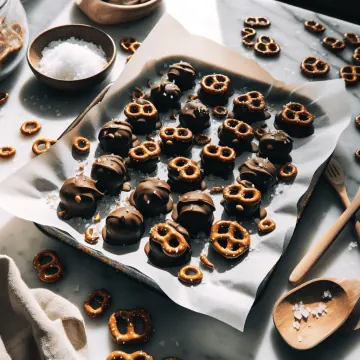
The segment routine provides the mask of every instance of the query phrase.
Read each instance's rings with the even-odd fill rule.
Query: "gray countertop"
[[[113,305],[111,309],[141,306],[149,310],[153,318],[155,333],[151,341],[141,348],[159,359],[166,356],[177,356],[183,359],[214,359],[218,360],[259,359],[301,359],[305,356],[309,359],[358,359],[360,355],[359,331],[344,335],[340,334],[334,336],[313,350],[303,353],[292,350],[282,341],[273,326],[271,316],[272,307],[277,298],[289,288],[287,279],[292,269],[306,251],[333,222],[342,210],[340,203],[328,185],[321,180],[299,225],[263,296],[255,305],[248,318],[243,334],[216,320],[192,312],[180,307],[164,297],[145,288],[105,265],[41,234],[33,224],[14,218],[0,209],[0,253],[9,255],[15,260],[27,284],[31,287],[43,286],[32,269],[32,257],[38,251],[49,248],[58,252],[67,270],[66,278],[57,284],[46,287],[65,297],[81,308],[86,295],[95,288],[106,288],[113,294]],[[168,0],[165,5],[171,13],[192,32],[209,37],[250,57],[254,57],[253,52],[244,48],[241,44],[240,31],[243,19],[248,16],[268,16],[273,23],[268,31],[283,48],[279,59],[258,59],[259,63],[276,77],[287,82],[302,82],[307,80],[300,74],[299,65],[302,59],[312,54],[330,63],[331,72],[328,78],[338,78],[338,69],[346,63],[350,63],[351,53],[349,49],[337,55],[331,54],[321,46],[319,38],[304,31],[302,21],[309,19],[318,19],[327,26],[326,34],[339,37],[344,33],[350,31],[360,34],[360,27],[271,1],[264,2],[227,0]],[[105,84],[80,95],[69,96],[46,89],[35,80],[24,61],[17,71],[1,84],[1,90],[10,92],[10,99],[0,110],[0,122],[3,129],[0,133],[0,144],[11,143],[19,150],[14,160],[0,163],[0,180],[31,159],[31,140],[20,138],[18,128],[23,121],[32,118],[41,120],[43,125],[43,136],[56,138],[66,127],[86,106]],[[49,25],[71,22],[88,23],[87,18],[68,0],[24,0],[30,25],[31,38]],[[359,277],[360,255],[359,248],[348,251],[348,244],[356,239],[349,225],[344,230],[335,243],[317,265],[311,276],[338,276]],[[360,168],[353,159],[353,153],[359,146],[360,135],[352,122],[341,138],[335,154],[343,166],[347,175],[346,182],[352,197],[359,186]],[[118,348],[109,337],[106,318],[95,320],[85,318],[89,343],[90,359],[105,359],[111,350]],[[143,40],[161,15],[162,9],[148,18],[132,24],[103,28],[117,40],[122,36],[131,35]],[[349,102],[354,116],[360,113],[360,85],[348,90]],[[125,55],[119,52],[117,62],[108,81],[114,80],[123,67]],[[192,12],[185,11],[187,5],[192,5]],[[130,352],[136,349],[131,346],[126,348]]]

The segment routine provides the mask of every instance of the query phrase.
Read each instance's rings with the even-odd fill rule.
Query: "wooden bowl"
[[[160,6],[162,0],[151,0],[142,4],[136,5],[120,5],[113,3],[119,0],[111,0],[112,3],[99,0],[77,0],[76,2],[80,9],[93,21],[99,24],[117,24],[129,22],[143,18],[151,13]]]
[[[75,91],[89,88],[102,82],[109,74],[114,64],[116,56],[116,46],[112,38],[104,32],[91,26],[77,24],[75,25],[66,25],[55,27],[45,31],[36,37],[30,45],[27,52],[27,60],[30,67],[35,76],[42,82],[48,86],[63,91]],[[39,71],[39,64],[43,49],[52,41],[69,39],[71,37],[94,43],[96,45],[101,46],[107,57],[107,65],[101,71],[96,74],[86,78],[77,80],[61,80],[47,76]]]

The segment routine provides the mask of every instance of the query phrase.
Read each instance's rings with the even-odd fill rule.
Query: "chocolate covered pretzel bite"
[[[157,164],[160,160],[159,156],[161,152],[160,146],[157,142],[149,141],[146,141],[135,147],[130,150],[128,154],[128,158],[126,162],[129,167],[136,169],[144,173],[149,173],[153,171],[157,168]]]
[[[228,113],[228,111],[226,107],[219,105],[218,105],[213,108],[213,113],[214,117],[219,118],[217,119],[222,119],[227,117]]]
[[[301,63],[300,67],[302,71],[305,75],[315,77],[322,76],[328,73],[330,69],[329,64],[320,59],[316,57],[306,57]]]
[[[189,129],[185,128],[164,127],[160,129],[160,134],[161,141],[160,145],[163,152],[170,155],[179,155],[186,154],[192,149],[193,143],[193,134]]]
[[[270,20],[267,18],[263,16],[261,17],[249,17],[244,20],[244,25],[250,27],[268,28],[271,24]]]
[[[353,60],[359,63],[360,63],[360,47],[359,47],[355,49],[353,54],[352,56]]]
[[[326,36],[322,41],[322,45],[327,48],[334,51],[340,51],[344,49],[345,47],[345,46],[344,42],[331,36]]]
[[[188,100],[184,105],[180,111],[179,115],[179,119],[180,125],[191,130],[193,132],[197,133],[202,131],[210,126],[210,118],[209,111],[208,107],[203,104],[200,100],[196,99],[194,100]]]
[[[169,80],[175,83],[182,91],[187,90],[193,87],[196,76],[196,71],[194,67],[190,63],[184,62],[181,62],[170,65],[167,75]]]
[[[260,138],[259,143],[259,156],[264,158],[268,158],[271,162],[283,162],[289,159],[289,155],[293,148],[293,139],[285,132],[281,130],[274,130],[268,132]]]
[[[308,20],[304,22],[304,25],[305,29],[315,33],[319,33],[325,31],[326,29],[326,27],[320,23],[317,22],[313,20]]]
[[[345,33],[344,36],[345,43],[352,46],[360,46],[360,37],[354,33]]]
[[[63,265],[62,265],[58,256],[54,251],[50,250],[40,251],[34,258],[33,263],[34,268],[37,270],[39,280],[45,283],[53,283],[58,281],[63,276],[65,271]]]
[[[99,289],[92,292],[85,301],[83,306],[86,313],[89,317],[94,318],[102,316],[106,311],[110,305],[111,296],[110,296],[109,292],[104,289]],[[94,302],[99,306],[93,306]]]
[[[140,350],[130,354],[126,353],[122,351],[114,351],[110,353],[106,359],[107,360],[153,360],[153,357],[145,352]]]
[[[360,66],[355,66],[347,65],[343,67],[342,67],[339,72],[341,78],[343,78],[346,84],[349,85],[355,85],[359,80],[360,82]]]
[[[151,87],[151,100],[158,110],[162,111],[166,111],[172,108],[178,108],[180,99],[182,94],[180,88],[174,83],[166,79],[162,79]]]
[[[230,78],[225,75],[221,74],[214,74],[210,75],[207,75],[202,78],[200,82],[201,87],[199,91],[199,96],[201,100],[205,103],[213,106],[220,105],[225,105],[228,101],[229,97],[231,96],[233,92],[231,84]]]
[[[276,43],[274,39],[268,36],[263,35],[258,38],[254,46],[254,49],[256,53],[262,56],[275,56],[279,54],[281,50],[280,46]]]

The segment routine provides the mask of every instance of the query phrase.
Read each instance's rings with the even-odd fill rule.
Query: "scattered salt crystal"
[[[301,320],[302,318],[302,313],[298,310],[294,312],[294,316],[297,320]]]
[[[358,246],[357,242],[350,242],[348,246],[348,250],[351,251],[352,251],[352,249],[357,247]]]
[[[303,316],[306,320],[309,316],[309,312],[305,309],[302,309],[301,312],[302,318]]]
[[[300,328],[300,323],[297,321],[296,321],[292,323],[293,328],[295,328],[297,330],[301,329]]]
[[[159,342],[159,345],[162,347],[166,346],[165,345],[165,341],[163,340]]]
[[[302,337],[300,336],[298,336],[298,341],[301,342],[302,342]]]
[[[324,292],[322,296],[322,298],[327,299],[331,299],[332,297],[332,296],[329,290],[328,290],[324,291]]]

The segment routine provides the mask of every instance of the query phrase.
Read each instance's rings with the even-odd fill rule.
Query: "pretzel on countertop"
[[[9,94],[5,92],[0,92],[0,105],[4,104],[8,99],[9,98]]]
[[[253,133],[253,129],[251,126],[244,122],[236,119],[226,119],[223,123],[223,129],[234,134],[235,137],[240,140],[246,139],[251,137],[252,139]]]
[[[350,45],[353,46],[360,46],[360,37],[354,33],[345,33],[344,36],[345,43]]]
[[[187,265],[183,267],[182,267],[178,273],[178,278],[183,282],[189,284],[197,284],[201,282],[203,278],[203,274],[199,268],[193,265]]]
[[[189,245],[184,236],[173,227],[166,223],[156,224],[151,230],[150,233],[150,239],[160,244],[163,252],[167,255],[171,257],[177,257],[183,254],[189,249]],[[171,243],[177,244],[176,246],[172,246]]]
[[[126,353],[122,351],[114,351],[110,353],[106,359],[107,360],[153,360],[153,357],[145,352],[140,350],[130,354]]]
[[[135,147],[131,149],[130,150],[128,154],[130,159],[133,161],[138,162],[145,162],[155,158],[158,157],[161,151],[159,144],[157,142],[149,141],[145,141],[140,144],[140,145]]]
[[[295,165],[289,163],[284,165],[283,165],[279,168],[278,173],[280,179],[286,181],[290,181],[294,179],[297,175],[298,171]]]
[[[213,248],[220,254],[226,258],[231,259],[237,258],[245,252],[249,248],[250,244],[250,236],[246,229],[239,224],[235,221],[219,220],[211,227],[210,242]]]
[[[0,147],[0,158],[8,158],[13,157],[16,153],[16,149],[14,147],[10,146],[2,146],[4,147]]]
[[[281,50],[280,46],[276,43],[274,39],[268,36],[260,36],[257,40],[254,46],[254,49],[257,54],[264,56],[274,56],[279,54]]]
[[[131,98],[133,102],[137,102],[135,101],[139,99],[144,99],[146,97],[146,93],[141,89],[139,87],[135,87],[133,91],[131,93]]]
[[[348,85],[353,85],[360,81],[360,66],[356,66],[346,65],[340,69],[340,77],[343,78]]]
[[[353,60],[359,63],[360,63],[360,47],[359,47],[355,49],[353,54],[352,56]]]
[[[81,153],[85,153],[89,152],[90,148],[91,145],[89,140],[87,138],[79,136],[78,136],[74,138],[73,143],[73,147],[77,152]]]
[[[346,47],[345,46],[344,42],[331,36],[326,36],[322,41],[322,45],[327,48],[331,50],[338,51],[342,50]]]
[[[265,109],[265,101],[264,97],[260,92],[256,91],[252,91],[247,93],[246,93],[239,96],[234,99],[233,102],[234,106],[242,107],[247,109],[250,111],[264,111]]]
[[[198,166],[198,164],[194,161],[185,157],[176,157],[169,161],[168,165],[168,169],[173,171],[177,174],[177,178],[182,181],[191,182],[198,181],[196,180],[201,180],[202,177],[200,169]]]
[[[358,129],[360,129],[360,113],[355,119],[355,124]]]
[[[275,230],[276,226],[275,222],[272,220],[268,218],[266,218],[259,221],[258,226],[258,231],[263,234],[267,234]]]
[[[28,120],[23,123],[20,128],[21,133],[27,136],[33,135],[34,134],[41,130],[41,125],[38,121],[34,120]]]
[[[222,162],[234,162],[236,157],[236,153],[234,149],[231,148],[226,146],[222,146],[214,144],[206,144],[208,145],[204,146],[201,152],[201,155],[205,157],[214,159],[218,160]]]
[[[111,297],[109,293],[104,289],[99,289],[94,291],[93,291],[88,297],[84,303],[84,309],[86,313],[89,317],[94,318],[102,316],[107,309],[110,305],[110,301]],[[94,301],[98,301],[99,306],[95,308],[91,305]]]
[[[244,207],[250,207],[255,204],[259,203],[261,200],[261,192],[255,188],[252,187],[248,188],[243,185],[244,184],[238,183],[240,184],[233,184],[226,186],[223,192],[223,199],[227,201],[238,203],[236,210],[240,213],[244,211]]]
[[[218,105],[213,108],[213,113],[214,117],[218,118],[219,119],[225,118],[228,114],[228,111],[226,107],[219,105]]]
[[[212,270],[214,270],[215,266],[208,258],[205,253],[200,256],[200,259],[201,263],[209,269]]]
[[[35,155],[39,155],[45,152],[50,149],[51,146],[53,145],[58,141],[56,140],[52,140],[45,138],[39,138],[34,142],[32,146],[32,150]],[[43,145],[44,145],[44,148],[42,149],[38,148]]]
[[[307,110],[305,106],[299,103],[291,102],[284,106],[284,108],[281,113],[281,118],[282,116],[283,121],[290,123],[296,123],[301,126],[307,126],[313,123],[314,119],[314,116],[308,111]]]
[[[271,23],[269,19],[265,17],[249,17],[244,20],[244,25],[250,27],[255,27],[264,28],[269,27]]]
[[[189,129],[185,128],[164,127],[160,129],[160,137],[163,142],[169,145],[173,144],[175,142],[192,142],[193,140],[193,135],[191,131]]]
[[[118,344],[135,344],[148,342],[150,338],[152,333],[152,325],[150,316],[146,310],[138,308],[137,309],[125,310],[119,310],[115,312],[110,316],[108,325],[109,327],[110,333],[114,341]],[[120,332],[116,322],[118,318],[123,319],[126,323],[127,332],[124,334]],[[135,318],[141,319],[143,323],[143,332],[138,334],[135,330]]]
[[[256,32],[257,33],[255,29],[250,27],[246,27],[241,30],[242,39],[242,43],[246,46],[251,47],[255,45],[255,43],[252,39],[256,36]]]
[[[320,59],[316,57],[306,57],[301,63],[300,67],[303,72],[307,75],[312,76],[322,76],[328,73],[330,68],[328,63],[327,63]]]
[[[313,32],[318,33],[325,31],[326,27],[320,23],[317,22],[313,20],[308,20],[304,22],[304,27],[308,30]]]
[[[129,103],[129,104],[125,106],[124,111],[125,116],[131,119],[146,118],[153,118],[157,116],[158,112],[156,108],[150,101],[144,100],[143,99],[144,104],[140,104],[136,102]]]
[[[230,83],[230,79],[226,75],[220,74],[215,74],[211,75],[207,75],[202,78],[200,82],[202,88],[206,93],[213,94],[222,94],[226,93],[229,89]]]
[[[64,268],[62,265],[58,256],[54,251],[50,250],[40,251],[34,258],[33,261],[33,267],[37,270],[40,281],[47,283],[53,283],[59,280],[64,274]],[[47,263],[42,263],[46,258],[50,258],[50,261],[46,262]],[[55,272],[51,271],[55,268]]]
[[[122,49],[126,52],[133,54],[134,54],[136,50],[140,47],[141,43],[136,40],[135,38],[131,37],[125,37],[120,40],[120,45]]]

